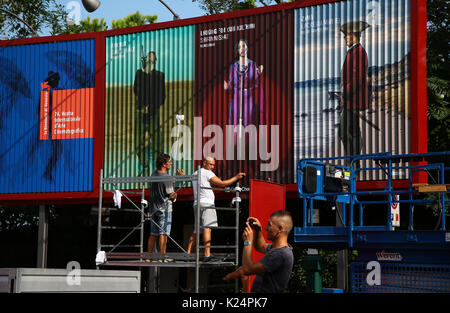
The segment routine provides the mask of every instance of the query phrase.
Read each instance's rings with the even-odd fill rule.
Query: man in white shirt
[[[197,181],[193,181],[194,201],[194,216],[196,222],[197,201],[200,201],[200,205],[202,209],[200,219],[201,226],[205,227],[208,226],[207,228],[201,228],[199,233],[203,233],[203,241],[205,246],[211,246],[211,227],[218,227],[216,211],[214,207],[215,198],[213,190],[211,189],[213,185],[220,188],[224,188],[233,184],[244,177],[247,174],[241,172],[230,178],[223,181],[212,172],[215,167],[215,159],[211,157],[206,157],[202,162],[202,167],[200,170],[200,187],[211,188],[209,189],[200,188],[200,196],[197,195]],[[196,238],[196,232],[199,227],[195,227],[194,232],[189,239],[188,248],[187,252],[190,253],[195,246]],[[211,260],[210,252],[210,248],[205,248],[204,253],[205,257],[203,261],[207,261]],[[197,171],[192,174],[197,175]]]

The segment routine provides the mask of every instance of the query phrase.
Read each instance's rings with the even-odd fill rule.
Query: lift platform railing
[[[321,227],[313,224],[313,206],[314,200],[328,201],[338,203],[342,206],[342,212],[336,210],[342,222],[343,227],[349,228],[348,236],[349,246],[352,247],[352,232],[356,227],[370,229],[363,223],[364,217],[364,206],[371,204],[385,205],[387,209],[387,222],[383,229],[389,231],[393,230],[390,207],[396,203],[406,203],[409,208],[409,223],[408,230],[414,230],[413,220],[414,206],[420,204],[431,204],[436,200],[426,199],[417,199],[417,195],[422,192],[439,192],[438,202],[440,210],[439,221],[441,231],[446,231],[445,218],[445,209],[450,201],[444,198],[450,188],[450,184],[446,184],[445,174],[450,168],[445,166],[444,162],[450,160],[450,152],[436,152],[431,153],[393,155],[389,153],[382,153],[341,157],[303,159],[298,162],[297,169],[297,184],[299,195],[303,200],[303,228]],[[382,191],[378,189],[366,190],[357,190],[357,178],[362,171],[381,171],[385,177],[385,187]],[[402,170],[407,174],[408,189],[394,189],[394,177],[393,172]],[[431,184],[415,184],[413,176],[421,172],[426,173]],[[354,208],[359,209],[359,226],[354,225]],[[371,161],[377,166],[367,167],[360,167],[361,161]],[[378,196],[378,200],[362,200],[363,196]],[[405,199],[397,200],[393,195],[406,195]],[[338,164],[346,159],[347,166]],[[433,171],[437,175],[432,175]]]

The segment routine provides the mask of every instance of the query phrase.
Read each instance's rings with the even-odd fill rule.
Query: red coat
[[[367,77],[368,69],[368,58],[365,50],[360,43],[357,43],[348,50],[341,72],[341,90],[345,107],[345,109],[363,110],[369,108],[370,89]]]

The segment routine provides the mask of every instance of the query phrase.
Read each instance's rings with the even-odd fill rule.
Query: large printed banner
[[[184,169],[186,173],[193,172],[191,144],[192,138],[187,130],[192,130],[194,65],[194,26],[186,26],[110,37],[106,38],[106,91],[105,130],[105,177],[150,176],[156,167],[156,158],[159,153],[169,153],[174,160],[173,171],[177,168]],[[129,184],[120,188],[141,188],[134,184]],[[183,153],[184,158],[176,157]]]
[[[208,155],[216,158],[218,166],[216,172],[220,175],[229,177],[239,171],[245,171],[250,178],[271,178],[280,181],[287,168],[293,164],[288,164],[292,154],[291,143],[292,134],[291,121],[291,91],[293,87],[292,72],[293,12],[276,12],[267,14],[229,19],[207,23],[198,24],[196,28],[196,45],[195,114],[194,123],[195,127],[194,156],[197,161]]]
[[[304,157],[326,157],[345,156],[384,152],[390,152],[394,154],[409,153],[411,148],[410,127],[410,10],[410,0],[366,0],[360,1],[352,0],[295,9],[295,67],[294,75],[295,85],[294,94],[295,118],[294,122],[295,134],[295,162]],[[400,178],[401,173],[396,173],[396,178]]]
[[[0,193],[63,192],[92,191],[93,163],[93,130],[95,59],[95,40],[76,41],[4,47],[0,51],[0,153]]]
[[[173,170],[180,168],[191,174],[195,166],[204,156],[214,156],[218,161],[217,173],[221,176],[226,168],[230,174],[241,169],[249,173],[251,177],[273,177],[278,181],[282,180],[281,173],[292,167],[292,139],[291,115],[292,65],[292,58],[293,40],[293,11],[202,24],[198,25],[108,37],[106,43],[105,176],[146,176],[154,172],[156,157],[159,153],[169,153],[174,161]],[[241,125],[242,133],[237,129]]]
[[[1,47],[0,57],[0,193],[79,191],[92,191],[94,152],[94,112],[105,109],[104,172],[105,177],[130,177],[151,175],[156,166],[156,158],[159,153],[171,154],[174,162],[172,170],[181,169],[191,174],[202,158],[211,156],[217,159],[215,172],[219,177],[227,178],[243,170],[248,174],[242,184],[247,185],[249,178],[263,179],[281,183],[295,183],[296,164],[301,158],[347,156],[383,152],[398,154],[411,152],[411,37],[411,0],[348,0],[239,17],[239,13],[229,15],[234,17],[191,25],[111,36],[105,35],[105,105],[94,103],[95,87],[95,40],[77,40]],[[406,178],[400,170],[394,173],[394,179]],[[136,184],[128,184],[126,188],[141,188]],[[370,176],[360,179],[384,179]]]

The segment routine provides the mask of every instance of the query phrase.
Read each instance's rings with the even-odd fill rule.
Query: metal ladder
[[[114,251],[117,247],[126,248],[139,248],[139,253],[143,253],[144,229],[144,217],[145,219],[144,211],[145,207],[141,200],[141,207],[138,207],[133,201],[129,199],[127,195],[123,191],[122,193],[136,209],[114,208],[108,208],[109,211],[134,212],[140,213],[140,223],[135,226],[106,226],[102,224],[102,214],[103,206],[102,208],[104,188],[104,184],[110,184],[115,185],[121,181],[116,178],[103,178],[103,171],[101,169],[100,175],[98,217],[97,240],[97,252],[102,250],[102,248],[112,248],[108,251],[110,252]],[[121,240],[116,244],[108,244],[102,243],[102,234],[104,230],[130,230],[130,232]],[[121,245],[134,231],[140,231],[140,236],[139,243],[131,245]],[[144,187],[141,192],[137,192],[127,191],[127,193],[132,194],[141,194],[141,199],[145,199]]]

